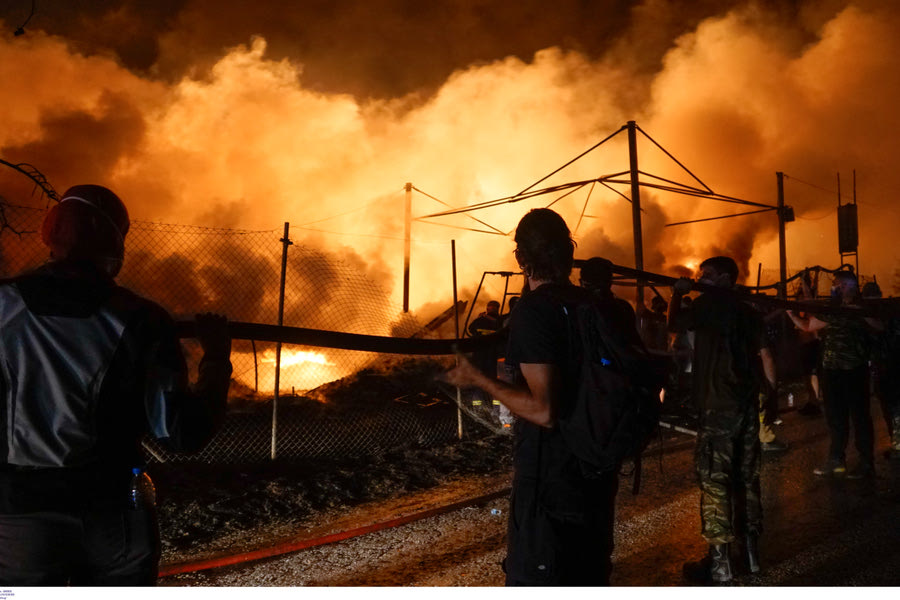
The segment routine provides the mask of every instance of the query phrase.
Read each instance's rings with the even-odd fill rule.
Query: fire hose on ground
[[[200,560],[161,565],[158,577],[163,577],[240,564],[266,558],[270,558],[319,546],[338,542],[382,530],[400,526],[419,520],[444,514],[474,505],[482,504],[509,495],[511,488],[505,488],[495,492],[383,521],[319,537],[310,538],[296,537],[279,543],[273,546],[252,551]]]

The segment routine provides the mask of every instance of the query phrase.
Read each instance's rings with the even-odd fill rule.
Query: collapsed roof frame
[[[588,149],[514,195],[424,215],[413,219],[421,222],[453,215],[464,214],[491,229],[487,231],[471,228],[460,228],[478,232],[497,234],[508,236],[511,232],[504,232],[468,214],[472,212],[502,205],[514,203],[549,194],[563,193],[547,205],[547,208],[571,194],[590,185],[590,190],[579,220],[580,225],[595,185],[600,184],[632,203],[633,238],[636,271],[643,272],[643,245],[641,219],[640,188],[645,187],[666,192],[752,207],[754,210],[733,214],[666,224],[667,227],[776,211],[779,222],[780,281],[784,282],[786,275],[785,243],[784,226],[791,209],[784,206],[781,184],[782,174],[778,172],[779,182],[778,205],[771,205],[755,202],[717,193],[634,122],[629,120],[625,125]],[[537,187],[623,132],[627,132],[629,152],[629,169],[591,179],[565,183],[543,188]],[[694,184],[686,184],[642,171],[638,167],[637,142],[638,131],[693,179]],[[644,298],[643,281],[639,279],[636,294],[638,303],[642,303]],[[407,195],[415,190],[449,207],[450,205],[407,184]],[[632,192],[630,197],[612,186],[628,184]],[[441,223],[430,223],[436,225],[451,226]],[[408,275],[403,283],[408,286]]]

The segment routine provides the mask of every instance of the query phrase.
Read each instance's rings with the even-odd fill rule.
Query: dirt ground
[[[481,495],[503,486],[511,471],[511,435],[492,435],[479,439],[448,443],[439,447],[401,449],[375,456],[350,457],[343,460],[287,461],[244,467],[213,467],[206,465],[153,465],[150,470],[158,491],[163,563],[175,563],[202,558],[224,552],[242,552],[326,523],[333,523],[361,507],[368,507],[366,521],[374,521],[381,517],[370,508],[378,504],[385,513],[398,513],[385,502],[400,499],[434,505],[450,500]]]

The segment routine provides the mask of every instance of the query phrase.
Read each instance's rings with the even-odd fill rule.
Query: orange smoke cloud
[[[634,44],[610,44],[597,56],[550,45],[525,59],[512,56],[460,67],[428,94],[374,97],[317,91],[307,80],[303,56],[270,58],[266,39],[259,37],[213,57],[210,68],[165,81],[137,75],[103,55],[82,56],[60,38],[39,33],[0,40],[0,100],[8,126],[0,132],[0,157],[36,164],[59,189],[90,179],[110,186],[126,199],[134,219],[270,230],[290,220],[294,240],[339,255],[390,289],[390,302],[399,306],[405,182],[456,206],[514,194],[632,119],[718,193],[774,205],[776,170],[789,174],[787,203],[795,207],[799,220],[788,225],[788,267],[837,264],[835,198],[795,182],[808,181],[831,190],[836,172],[843,172],[847,199],[851,169],[858,171],[861,228],[860,269],[887,282],[897,259],[881,240],[898,225],[889,198],[898,176],[892,167],[898,95],[898,18],[894,9],[849,7],[836,13],[806,13],[788,24],[761,10],[738,9],[704,20],[674,41],[654,38],[652,56],[665,56],[654,73],[634,32],[649,31],[654,19],[676,34],[671,7],[647,1],[630,15],[634,21],[621,37]],[[746,272],[778,267],[773,213],[671,228],[665,223],[735,212],[719,203],[647,191],[643,194],[646,267],[668,271],[716,252],[734,255]],[[510,239],[416,222],[412,233],[412,307],[450,303],[450,239],[456,239],[460,286],[472,290],[485,270],[515,269]],[[553,205],[577,231],[578,256],[605,255],[620,263],[631,264],[631,207],[624,199],[604,188],[596,188],[586,206],[586,189]],[[627,170],[628,160],[624,139],[616,139],[545,183],[551,184]],[[474,215],[506,233],[528,209],[551,202],[552,197],[484,210]],[[642,141],[639,161],[643,171],[685,180],[666,157]],[[444,209],[426,196],[413,193],[414,217]],[[161,37],[170,61],[178,32]],[[476,225],[462,216],[439,220],[443,225]],[[2,194],[12,202],[22,193],[10,185]],[[494,283],[486,292],[496,297],[503,289]]]

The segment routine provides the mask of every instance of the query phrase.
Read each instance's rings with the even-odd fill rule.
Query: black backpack
[[[650,353],[639,339],[626,335],[624,328],[631,324],[615,323],[615,314],[609,305],[597,299],[574,304],[564,304],[569,330],[570,361],[576,381],[569,394],[570,401],[558,417],[559,430],[568,447],[579,460],[585,477],[595,477],[619,469],[626,460],[634,461],[634,494],[639,490],[641,454],[658,431],[660,407],[659,395],[667,376],[669,358]]]

